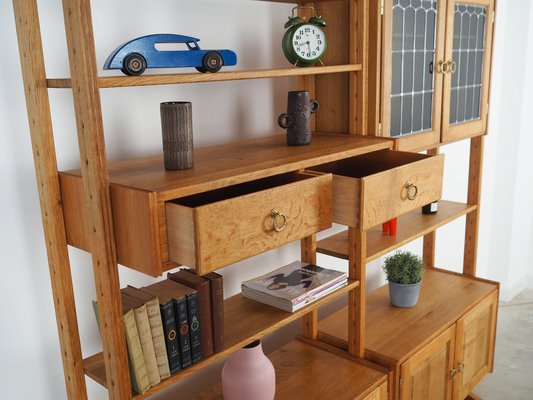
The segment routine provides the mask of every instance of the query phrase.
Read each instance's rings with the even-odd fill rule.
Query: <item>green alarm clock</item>
[[[322,63],[321,59],[326,51],[327,46],[327,42],[325,34],[322,28],[326,26],[326,21],[316,14],[314,8],[309,6],[299,6],[293,8],[292,15],[284,26],[287,30],[284,35],[282,41],[282,48],[285,56],[289,62],[295,66],[305,67],[313,65],[318,62]],[[294,10],[303,8],[311,8],[316,15],[308,20],[304,17],[294,16]]]

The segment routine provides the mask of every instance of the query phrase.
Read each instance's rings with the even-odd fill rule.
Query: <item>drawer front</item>
[[[200,275],[315,233],[330,227],[332,223],[332,175],[309,176],[305,179],[264,190],[192,208],[170,203],[166,204],[170,260],[195,267]]]
[[[440,155],[423,159],[387,170],[361,179],[361,203],[362,207],[361,216],[361,226],[363,230],[367,229],[437,200],[441,198],[442,192],[442,181],[444,162],[444,156]]]

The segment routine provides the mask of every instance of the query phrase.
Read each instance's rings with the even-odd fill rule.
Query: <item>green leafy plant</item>
[[[383,269],[386,275],[388,281],[401,284],[412,284],[419,283],[422,278],[425,265],[422,259],[417,255],[407,251],[397,251],[396,253],[386,258],[384,262]]]

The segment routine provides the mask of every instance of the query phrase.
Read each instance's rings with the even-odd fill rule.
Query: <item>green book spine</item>
[[[130,310],[124,314],[124,321],[129,360],[131,381],[133,390],[140,394],[145,393],[150,387],[143,355],[141,344],[139,337],[133,310]]]

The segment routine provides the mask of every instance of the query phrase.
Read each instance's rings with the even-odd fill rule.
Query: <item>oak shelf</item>
[[[452,221],[477,209],[476,205],[472,205],[450,201],[440,200],[438,213],[431,215],[426,215],[422,214],[421,210],[416,210],[399,217],[398,216],[397,236],[382,234],[382,226],[377,226],[367,231],[367,263],[418,238],[423,236]],[[326,238],[317,242],[317,252],[347,260],[349,252],[348,231],[346,230]]]
[[[237,142],[194,149],[194,167],[186,170],[172,171],[164,170],[163,155],[152,157],[115,162],[108,165],[109,182],[112,186],[117,185],[147,192],[156,192],[158,201],[164,201],[242,183],[341,159],[392,147],[392,140],[357,135],[313,133],[311,144],[306,146],[286,146],[286,135],[275,135],[245,140]],[[81,170],[72,170],[60,173],[81,178]]]
[[[248,299],[239,294],[226,299],[224,305],[224,337],[224,350],[196,364],[169,377],[156,386],[151,388],[142,395],[134,394],[133,399],[140,400],[146,398],[171,385],[197,371],[224,358],[234,351],[284,326],[345,293],[359,286],[359,281],[349,279],[347,285],[318,300],[299,310],[292,313],[283,311],[256,301]],[[107,388],[103,353],[99,353],[84,359],[84,366],[85,374]],[[245,325],[242,321],[246,321]]]
[[[444,270],[426,268],[422,282],[418,303],[414,308],[397,308],[390,305],[388,285],[383,286],[367,295],[366,314],[373,316],[366,320],[365,334],[366,340],[366,355],[377,354],[401,363],[409,358],[428,343],[493,292],[499,288],[496,283]],[[343,348],[347,348],[347,328],[346,323],[347,307],[319,321],[319,339]]]
[[[258,70],[234,71],[223,71],[215,73],[200,73],[160,74],[136,76],[120,76],[98,77],[98,86],[100,89],[109,88],[147,86],[212,82],[258,79],[284,77],[317,75],[347,72],[354,72],[362,70],[362,64],[346,64],[344,65],[322,66],[314,67],[300,68],[296,67]],[[70,78],[51,78],[47,80],[47,88],[67,89],[72,87]]]
[[[353,400],[365,398],[380,386],[386,384],[386,374],[363,365],[348,358],[338,355],[297,339],[268,355],[276,370],[276,398],[296,400],[320,399]],[[219,400],[223,399],[221,384],[219,384],[208,391],[201,394],[197,400]]]

